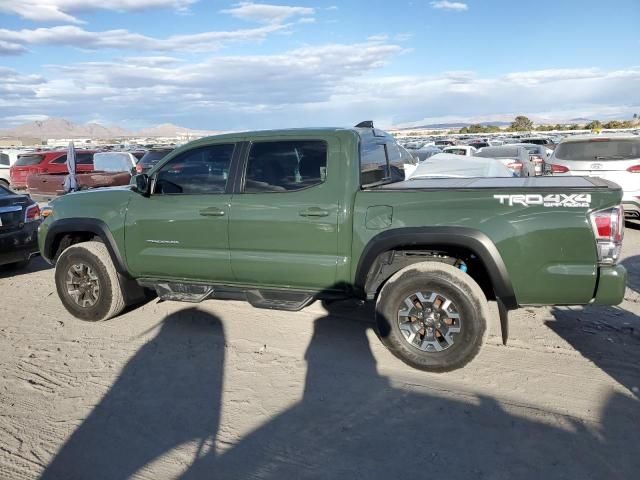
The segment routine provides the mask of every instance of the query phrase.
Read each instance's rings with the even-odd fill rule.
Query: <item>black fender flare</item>
[[[91,233],[99,237],[103,242],[107,248],[117,272],[127,278],[131,278],[123,258],[120,253],[114,238],[109,228],[105,222],[99,219],[81,217],[83,218],[65,218],[54,221],[49,227],[46,234],[43,251],[42,254],[46,261],[53,262],[56,253],[54,249],[56,245],[55,241],[60,235],[85,232]]]
[[[367,293],[365,289],[369,271],[380,254],[395,249],[414,246],[429,245],[460,247],[470,250],[483,262],[491,281],[496,296],[508,311],[519,308],[507,269],[501,256],[495,245],[487,235],[475,229],[464,227],[408,227],[388,230],[375,236],[368,242],[363,251],[357,266],[355,281],[355,286],[357,290]]]

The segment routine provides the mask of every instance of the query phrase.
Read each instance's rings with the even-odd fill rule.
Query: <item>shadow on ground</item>
[[[546,322],[547,326],[568,342],[572,347],[640,398],[640,317],[633,313],[618,306],[607,307],[603,306],[588,306],[586,307],[557,307],[552,309],[554,321]],[[637,294],[640,293],[640,256],[631,256],[621,262],[627,270],[627,287]],[[638,298],[627,298],[628,301],[638,301]]]
[[[156,338],[145,345],[133,356],[109,391],[53,459],[41,477],[47,479],[126,479],[180,444],[196,440],[200,453],[185,460],[183,479],[253,479],[350,478],[377,479],[440,477],[450,479],[490,478],[495,479],[569,479],[634,478],[640,468],[637,446],[640,442],[640,409],[637,401],[621,394],[612,395],[603,405],[601,428],[595,432],[578,419],[549,415],[545,417],[530,409],[524,417],[525,407],[506,407],[492,398],[449,398],[392,387],[387,377],[379,375],[366,335],[369,323],[346,319],[332,312],[315,321],[313,337],[305,356],[308,366],[303,398],[289,409],[268,421],[222,453],[214,447],[220,419],[225,337],[219,319],[191,307],[166,318]]]
[[[5,278],[16,277],[27,274],[38,272],[44,270],[50,269],[53,267],[38,255],[32,258],[27,267],[18,269],[5,265],[0,266],[0,278]]]

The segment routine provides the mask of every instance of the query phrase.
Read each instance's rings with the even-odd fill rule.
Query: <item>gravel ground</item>
[[[640,229],[627,228],[623,259],[630,273],[625,301],[618,307],[528,308],[512,313],[510,345],[501,346],[495,304],[488,343],[478,358],[462,370],[438,375],[412,370],[390,355],[374,336],[369,309],[350,302],[331,305],[329,311],[317,303],[298,313],[257,310],[241,302],[210,302],[194,305],[154,300],[111,321],[94,324],[78,321],[65,312],[54,291],[53,272],[40,258],[19,274],[0,273],[0,291],[3,299],[0,322],[0,479],[58,478],[62,479],[287,478],[424,478],[434,474],[450,479],[591,479],[636,479],[640,470],[640,304]]]

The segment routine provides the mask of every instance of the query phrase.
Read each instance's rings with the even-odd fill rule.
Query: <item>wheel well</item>
[[[55,262],[64,250],[72,245],[93,240],[102,241],[102,240],[99,236],[92,232],[72,232],[68,233],[63,233],[57,234],[52,243],[51,248],[51,259]]]
[[[494,289],[487,269],[480,257],[470,249],[443,245],[423,245],[417,246],[413,245],[408,247],[396,247],[379,254],[372,264],[367,275],[365,286],[365,293],[369,298],[377,296],[384,283],[394,274],[398,271],[413,264],[428,261],[447,263],[462,269],[466,267],[466,273],[476,281],[483,291],[488,300],[495,300]]]

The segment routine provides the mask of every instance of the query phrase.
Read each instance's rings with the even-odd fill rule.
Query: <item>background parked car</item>
[[[477,152],[476,156],[488,158],[494,158],[500,160],[505,166],[511,170],[518,176],[528,177],[536,175],[535,166],[529,155],[528,151],[524,147],[515,145],[506,145],[497,147],[486,147]]]
[[[136,166],[136,173],[146,173],[161,160],[168,154],[174,150],[174,148],[152,148],[146,152],[144,156],[140,159]]]
[[[442,153],[442,150],[440,148],[433,146],[426,146],[420,149],[412,151],[413,154],[419,161],[423,161],[438,153]]]
[[[26,266],[33,255],[37,254],[38,250],[37,239],[37,231],[41,218],[39,206],[27,195],[18,195],[7,187],[0,185],[0,265],[7,265],[12,268],[21,268]]]
[[[409,180],[421,178],[467,178],[490,177],[513,177],[514,173],[508,168],[498,159],[478,157],[476,156],[464,156],[456,154],[443,153],[439,153],[418,164],[416,168],[408,178]]]
[[[640,139],[636,136],[619,136],[605,137],[599,135],[595,136],[572,137],[564,139],[556,148],[548,160],[553,175],[570,175],[599,177],[613,182],[621,186],[623,190],[623,206],[625,210],[625,216],[632,218],[640,218]]]
[[[546,170],[546,161],[548,157],[548,149],[541,145],[522,143],[523,144],[516,144],[525,148],[528,150],[530,158],[534,162],[536,175],[543,175]]]
[[[4,153],[0,153],[0,185],[8,187],[10,183],[10,160],[8,155]]]
[[[27,188],[27,178],[30,174],[51,173],[68,173],[66,164],[67,150],[58,150],[60,151],[35,152],[19,155],[17,161],[10,169],[11,188],[22,189]],[[76,166],[77,172],[85,172],[93,170],[93,157],[94,151],[82,150],[76,150]]]
[[[131,152],[116,152],[112,151],[95,153],[93,157],[94,170],[75,174],[78,190],[102,187],[122,186],[130,183],[131,175],[135,173],[135,167],[137,160]],[[64,183],[67,172],[54,173],[32,174],[27,177],[27,186],[30,194],[40,200],[49,200],[64,193]]]
[[[475,147],[467,145],[458,145],[454,146],[445,147],[441,152],[446,153],[457,155],[466,156],[473,156],[478,151]]]

